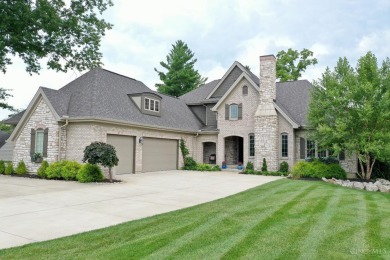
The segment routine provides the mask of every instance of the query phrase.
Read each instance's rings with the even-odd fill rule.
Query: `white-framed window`
[[[230,104],[229,111],[229,120],[238,120],[238,105],[236,104],[232,104],[231,106]]]
[[[159,107],[159,105],[160,101],[158,100],[153,99],[145,97],[144,104],[144,109],[150,111],[159,112],[160,105]]]
[[[288,157],[288,135],[287,133],[283,133],[281,136],[281,156],[284,157]]]
[[[39,154],[43,155],[44,141],[44,130],[42,129],[37,129],[35,135],[35,153],[41,153]]]
[[[249,156],[251,157],[255,156],[255,138],[254,134],[250,134],[249,137]]]

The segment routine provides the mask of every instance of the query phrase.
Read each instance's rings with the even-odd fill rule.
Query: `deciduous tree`
[[[194,54],[189,48],[185,42],[179,40],[174,44],[172,45],[172,49],[166,58],[166,62],[162,61],[161,60],[160,65],[168,72],[164,72],[158,71],[155,67],[155,71],[158,73],[160,80],[164,83],[159,83],[155,85],[159,93],[167,94],[173,96],[180,96],[196,88],[200,85],[204,84],[207,78],[203,78],[197,70],[195,70],[194,65],[196,63],[197,59],[194,58]]]
[[[343,150],[358,154],[361,173],[364,179],[370,179],[373,165],[377,159],[387,158],[390,153],[390,62],[388,57],[379,68],[375,54],[369,52],[358,60],[356,69],[352,68],[346,58],[340,58],[334,70],[327,68],[320,79],[314,82],[308,117],[310,125],[313,129],[312,138],[318,141],[321,146],[333,148],[337,153]]]
[[[98,17],[112,4],[111,0],[73,0],[69,1],[55,0],[38,0],[34,1],[16,0],[10,0],[8,1],[0,1],[0,15],[1,19],[0,28],[0,70],[5,73],[7,66],[11,64],[11,55],[17,55],[23,60],[26,65],[26,71],[30,73],[38,73],[41,68],[40,61],[47,56],[48,59],[47,64],[48,68],[65,72],[69,69],[76,69],[80,71],[102,65],[100,61],[102,55],[99,51],[101,38],[112,25]]]
[[[308,66],[317,64],[318,62],[316,58],[312,58],[313,56],[313,52],[307,49],[304,49],[300,52],[299,52],[290,48],[286,51],[283,50],[277,53],[276,71],[276,75],[278,79],[282,82],[294,80],[298,80],[301,76],[301,74],[305,71]]]

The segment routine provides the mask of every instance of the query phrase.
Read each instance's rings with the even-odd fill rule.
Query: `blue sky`
[[[152,89],[159,80],[154,68],[161,69],[159,62],[165,59],[174,42],[179,39],[185,41],[198,59],[196,67],[202,75],[211,80],[220,78],[235,60],[250,66],[254,73],[258,75],[260,55],[275,54],[279,51],[291,48],[299,50],[307,48],[313,51],[319,62],[316,66],[308,69],[302,78],[311,80],[319,78],[327,66],[333,68],[339,57],[347,57],[354,67],[356,60],[368,51],[372,51],[380,61],[390,56],[390,0],[356,1],[341,0],[337,1],[293,1],[283,0],[275,1],[243,0],[239,1],[227,0],[205,0],[191,1],[177,0],[153,1],[113,0],[114,5],[102,16],[115,26],[108,32],[102,41],[103,64],[105,68],[142,81]],[[44,69],[39,75],[30,76],[26,73],[24,64],[17,58],[13,58],[14,64],[8,67],[7,74],[0,74],[0,86],[12,90],[13,97],[8,102],[18,108],[26,108],[40,85],[42,86],[58,89],[83,74],[79,72],[58,73]],[[0,118],[6,117],[7,111],[0,111]]]

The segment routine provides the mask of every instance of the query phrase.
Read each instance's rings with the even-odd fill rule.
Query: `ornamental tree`
[[[352,68],[346,58],[340,58],[334,70],[326,69],[321,78],[313,83],[314,87],[309,108],[308,118],[310,125],[313,129],[312,136],[321,146],[333,148],[336,154],[345,149],[349,154],[356,153],[358,157],[362,178],[370,180],[373,166],[376,160],[388,157],[390,152],[390,61],[387,57],[379,68],[375,54],[369,52],[359,59],[356,68]]]
[[[40,61],[47,56],[48,59],[47,64],[48,68],[58,71],[62,71],[66,72],[69,69],[83,70],[100,66],[102,64],[100,61],[102,55],[99,51],[101,37],[104,36],[106,30],[111,29],[112,25],[99,17],[112,4],[112,0],[72,0],[68,1],[58,0],[38,0],[34,1],[16,0],[10,1],[0,1],[0,15],[1,19],[0,28],[0,69],[4,74],[8,65],[12,64],[10,56],[17,55],[23,60],[26,65],[26,71],[30,73],[38,73],[41,68]]]
[[[167,62],[161,61],[160,64],[168,72],[164,72],[158,71],[155,67],[155,71],[157,72],[160,79],[163,83],[161,85],[160,83],[155,85],[159,93],[167,94],[173,96],[180,96],[196,88],[200,85],[204,84],[207,78],[203,78],[197,70],[195,70],[194,65],[198,59],[194,59],[194,54],[189,48],[185,42],[179,40],[174,44],[172,45],[172,49],[166,58]]]
[[[283,50],[278,52],[277,56],[276,67],[276,77],[282,82],[294,80],[298,80],[301,76],[301,74],[305,71],[308,66],[317,64],[318,62],[316,58],[312,58],[313,56],[313,52],[307,49],[303,49],[303,50],[299,52],[290,48],[286,51]]]
[[[112,173],[111,171],[112,167],[117,166],[119,161],[118,156],[117,158],[115,147],[109,144],[102,142],[93,142],[85,148],[83,162],[86,162],[92,164],[99,164],[103,166],[104,167],[108,167],[109,169],[109,177],[111,183],[112,181]]]

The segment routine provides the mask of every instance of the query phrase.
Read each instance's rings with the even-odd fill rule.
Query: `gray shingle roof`
[[[13,125],[17,125],[20,120],[22,117],[25,111],[26,110],[24,110],[20,112],[14,115],[13,115],[6,119],[2,121],[1,122],[5,124]]]
[[[162,97],[161,106],[161,117],[143,114],[131,100],[128,95],[130,94],[148,92],[157,93],[151,90],[141,82],[134,79],[111,72],[103,69],[98,68],[90,71],[58,90],[42,88],[45,93],[60,117],[66,114],[70,118],[94,118],[125,121],[131,123],[166,128],[193,131],[200,129],[202,125],[199,121],[193,114],[183,100],[161,94],[158,94]]]
[[[181,96],[180,95],[180,99],[185,101],[187,105],[188,104],[201,104],[206,101],[213,102],[215,101],[215,103],[218,102],[219,98],[214,100],[206,100],[207,97],[217,84],[218,84],[219,80],[214,80],[191,91]]]
[[[276,103],[281,105],[283,110],[285,108],[288,114],[298,125],[305,126],[307,125],[306,116],[307,118],[308,107],[310,99],[310,91],[312,87],[311,83],[306,80],[298,80],[296,81],[282,82],[276,83]]]
[[[0,148],[4,145],[6,140],[10,137],[10,133],[4,132],[5,131],[0,131]]]

